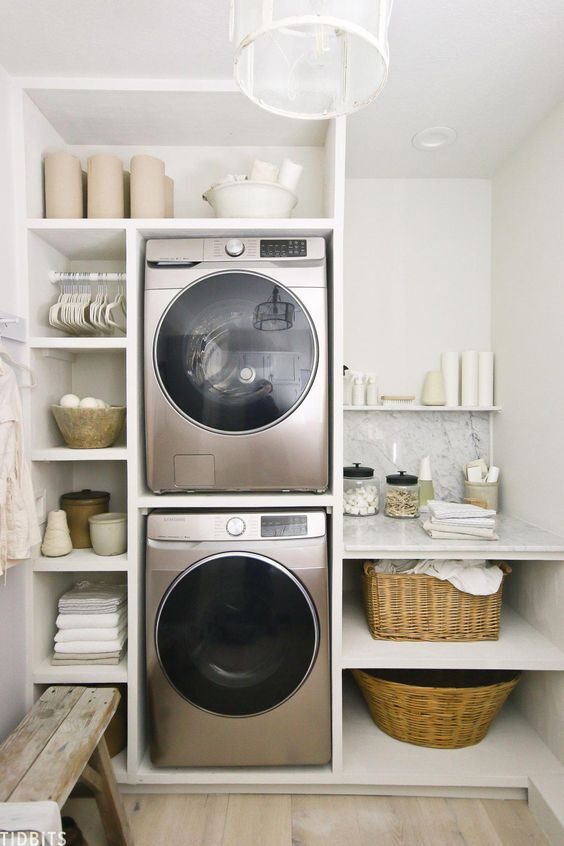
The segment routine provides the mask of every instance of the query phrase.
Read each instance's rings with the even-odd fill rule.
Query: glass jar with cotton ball
[[[344,468],[344,514],[355,516],[372,516],[378,513],[379,509],[380,489],[378,480],[374,476],[374,468],[363,466],[358,462],[350,466]]]

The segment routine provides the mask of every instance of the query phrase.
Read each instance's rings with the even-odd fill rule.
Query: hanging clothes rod
[[[83,272],[67,272],[49,271],[48,277],[50,282],[54,284],[63,283],[77,283],[81,284],[88,283],[126,283],[126,272],[120,272],[93,273]]]

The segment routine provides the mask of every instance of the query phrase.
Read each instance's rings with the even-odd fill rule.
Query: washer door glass
[[[304,682],[314,664],[319,644],[319,629],[317,615],[307,590],[291,572],[272,560],[253,554],[236,555],[227,553],[207,558],[185,571],[175,580],[162,600],[157,616],[155,636],[159,662],[170,683],[180,695],[199,708],[220,715],[239,717],[261,713],[273,709],[289,698]]]
[[[317,364],[317,342],[312,323],[300,302],[290,292],[267,277],[247,271],[231,272],[216,273],[202,279],[183,290],[168,307],[157,329],[154,348],[155,371],[165,396],[181,414],[205,428],[224,433],[243,433],[263,429],[275,424],[292,412],[306,395],[313,380]]]

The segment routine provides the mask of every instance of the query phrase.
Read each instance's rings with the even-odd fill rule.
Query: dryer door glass
[[[157,328],[154,347],[154,365],[161,388],[169,401],[183,416],[208,429],[226,433],[244,433],[264,429],[275,424],[292,412],[305,397],[314,378],[317,365],[317,341],[311,320],[304,308],[292,293],[265,276],[250,272],[230,272],[213,273],[184,289],[169,306]]]
[[[188,569],[175,580],[162,601],[157,616],[155,634],[157,653],[161,666],[169,681],[179,694],[197,707],[219,715],[242,717],[271,710],[289,698],[306,679],[315,661],[319,644],[319,626],[316,612],[307,590],[291,572],[272,560],[251,553],[242,555],[222,554],[208,558]]]

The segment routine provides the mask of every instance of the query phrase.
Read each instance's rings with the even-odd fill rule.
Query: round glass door
[[[304,308],[291,292],[264,276],[246,271],[214,273],[187,287],[171,303],[157,328],[154,347],[154,365],[161,388],[169,401],[182,415],[205,428],[224,433],[241,434],[266,428],[275,424],[292,412],[305,397],[314,378],[317,365],[317,342],[312,323]]]
[[[307,590],[292,573],[277,563],[259,555],[226,553],[205,559],[185,571],[173,582],[162,601],[157,616],[155,634],[157,654],[161,666],[170,683],[182,697],[199,708],[219,715],[241,717],[269,711],[287,700],[305,681],[316,658],[319,642],[319,629],[317,615]]]

